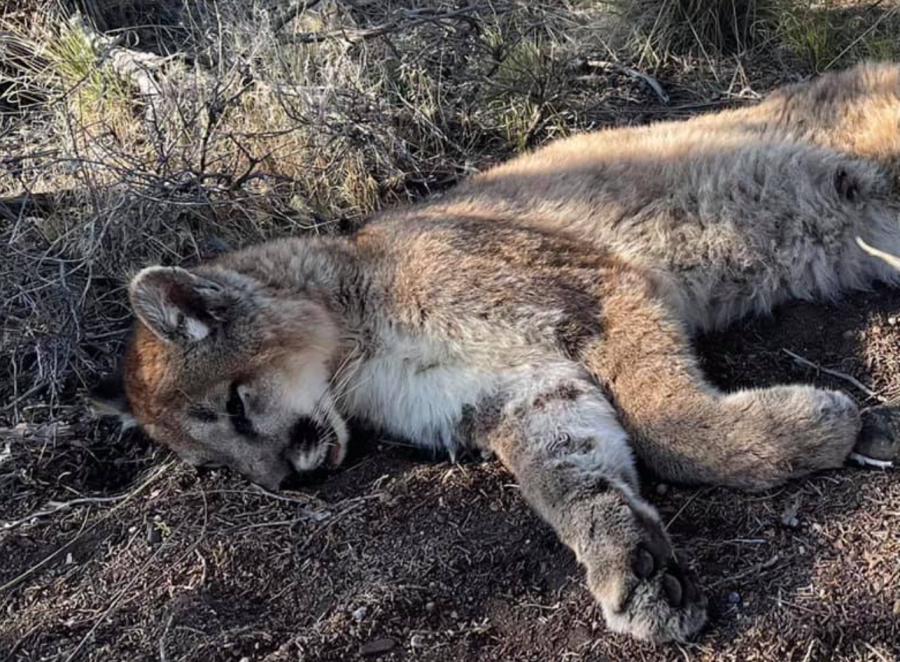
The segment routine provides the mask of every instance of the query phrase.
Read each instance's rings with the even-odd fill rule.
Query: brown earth
[[[361,430],[346,468],[276,495],[262,494],[237,477],[223,472],[195,473],[135,432],[88,420],[73,376],[59,390],[36,391],[26,419],[13,415],[19,403],[6,400],[18,364],[0,368],[0,660],[309,662],[331,660],[636,662],[640,661],[893,662],[900,660],[900,474],[847,468],[754,496],[720,489],[686,489],[645,481],[645,492],[660,509],[681,556],[697,571],[713,606],[709,629],[688,645],[650,646],[607,632],[572,555],[524,504],[510,476],[494,460],[435,458]],[[844,389],[865,406],[876,402],[854,385],[797,363],[783,350],[854,377],[885,399],[900,397],[900,293],[882,290],[833,305],[795,305],[698,341],[708,373],[725,388],[803,381]],[[706,99],[692,73],[670,88],[674,105],[661,109],[645,84],[614,72],[601,78],[591,72],[577,81],[589,105],[564,121],[583,127],[644,122],[710,110],[736,101],[734,94]],[[31,305],[62,270],[41,242],[31,250],[0,256],[1,277],[17,286],[1,290],[0,333],[12,337],[13,313],[3,305],[20,291],[22,346],[38,343],[82,293],[77,279],[58,308],[33,306],[46,316],[34,319]],[[66,337],[90,339],[79,368],[105,367],[125,314],[118,280],[94,278],[92,288],[110,296],[102,311],[111,321],[87,318],[84,330],[63,324]],[[139,256],[152,239],[183,258],[173,232],[159,238],[142,235],[109,253],[109,261]],[[764,90],[795,73],[762,59],[749,69],[754,76],[774,80],[753,86]],[[0,220],[20,218],[0,205]],[[552,138],[551,129],[540,130],[536,141]],[[17,420],[48,422],[15,427]]]
[[[0,531],[0,660],[323,660],[600,660],[884,661],[900,659],[900,474],[852,469],[816,476],[769,493],[750,495],[719,489],[680,489],[646,481],[645,490],[661,510],[681,555],[699,572],[712,604],[713,618],[708,631],[690,645],[650,646],[607,632],[572,555],[526,507],[510,477],[495,461],[471,458],[458,462],[424,456],[360,430],[355,455],[345,469],[272,497],[256,492],[238,477],[218,472],[196,475],[132,431],[120,436],[105,423],[37,430],[3,457],[0,499],[10,507],[3,517],[13,521],[84,495],[112,497],[114,501],[78,503]],[[709,374],[727,388],[799,380],[845,389],[865,404],[866,396],[849,383],[798,365],[783,350],[787,349],[823,367],[850,374],[886,398],[900,392],[900,294],[881,290],[829,306],[801,304],[698,341]]]

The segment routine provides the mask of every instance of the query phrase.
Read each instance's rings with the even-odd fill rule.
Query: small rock
[[[895,316],[892,316],[888,318],[888,324],[891,326],[896,326],[900,318],[899,318]]]
[[[426,612],[430,614],[435,612],[437,607],[435,603],[433,602],[430,602],[426,603],[425,608]]]
[[[842,337],[845,339],[850,340],[854,338],[856,333],[852,330],[847,330],[842,333]]]
[[[728,593],[727,597],[727,601],[732,604],[739,604],[741,601],[741,597],[739,593],[733,591]]]
[[[424,647],[425,641],[424,636],[417,634],[412,636],[410,640],[410,644],[411,648],[416,649]]]
[[[788,528],[795,528],[799,526],[799,520],[797,516],[799,511],[800,503],[799,498],[795,499],[786,507],[781,516],[781,523]]]
[[[895,602],[893,606],[893,614],[896,615],[900,616],[900,600],[895,601]]]
[[[455,611],[451,611],[450,616],[452,619],[457,620],[459,619],[459,615],[457,611],[453,610]]]
[[[65,564],[68,565],[73,565],[75,561],[73,556],[71,552],[70,552],[66,554]]]
[[[355,620],[359,621],[363,619],[367,614],[367,608],[364,606],[358,608],[352,612],[352,616]]]
[[[799,522],[798,518],[794,515],[789,514],[785,514],[782,518],[782,524],[789,528],[796,528],[799,526]]]
[[[799,555],[805,555],[806,551],[806,549],[804,546],[800,545],[797,550]]]
[[[147,528],[147,540],[148,544],[153,545],[159,544],[162,540],[162,534],[159,528],[152,523],[148,523]]]
[[[365,657],[374,657],[382,655],[389,652],[395,648],[397,643],[394,639],[385,637],[372,640],[362,645],[360,649],[360,654]]]
[[[656,490],[657,494],[662,495],[667,494],[669,490],[669,486],[664,483],[658,483],[656,486]]]
[[[436,514],[435,519],[438,524],[444,524],[447,522],[447,518],[444,514],[440,513]]]

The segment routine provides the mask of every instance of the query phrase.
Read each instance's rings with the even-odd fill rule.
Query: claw
[[[641,547],[638,552],[633,566],[633,570],[636,576],[641,579],[645,579],[651,576],[655,572],[656,564],[654,557],[647,549]]]
[[[868,245],[864,240],[859,237],[856,237],[856,242],[863,251],[872,256],[883,260],[896,269],[900,270],[900,257],[894,255]]]
[[[900,422],[896,408],[889,405],[883,405],[863,411],[863,425],[856,444],[848,459],[860,465],[882,468],[892,468],[900,458]]]
[[[681,606],[684,598],[684,591],[681,582],[674,576],[667,574],[663,577],[662,585],[666,598],[671,607],[677,608]]]

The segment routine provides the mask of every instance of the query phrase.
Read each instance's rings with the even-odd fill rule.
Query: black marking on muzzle
[[[313,419],[309,417],[300,417],[294,424],[291,430],[290,437],[291,445],[304,451],[308,451],[326,437],[328,430]]]

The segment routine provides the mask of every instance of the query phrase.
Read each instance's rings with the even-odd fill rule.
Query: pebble
[[[425,641],[423,635],[416,634],[411,637],[410,642],[410,646],[415,649],[424,647]]]
[[[856,333],[852,330],[847,330],[842,333],[842,337],[845,339],[849,340],[854,338],[855,334]]]
[[[455,611],[451,611],[450,616],[452,619],[457,620],[459,619],[459,615],[457,611],[453,610]]]
[[[162,541],[162,534],[158,527],[152,523],[148,523],[147,528],[147,540],[148,544],[152,545],[156,545]]]
[[[397,643],[394,639],[385,637],[372,640],[362,645],[360,649],[360,654],[365,657],[374,657],[382,655],[389,652],[395,648]]]
[[[728,593],[727,598],[728,602],[732,604],[739,604],[741,601],[741,597],[739,593],[733,591]]]
[[[364,606],[358,608],[352,612],[352,617],[358,621],[363,619],[367,614],[367,608]]]
[[[795,515],[791,514],[787,514],[782,517],[782,524],[789,528],[795,528],[799,527],[799,520]]]
[[[664,483],[658,483],[656,486],[656,490],[657,494],[662,495],[667,494],[669,490],[669,486]]]
[[[799,525],[799,521],[798,516],[800,505],[799,499],[796,499],[786,506],[781,516],[781,523],[788,528],[797,528]]]
[[[435,612],[436,610],[436,604],[433,602],[430,602],[426,603],[425,608],[426,612],[430,614]]]

